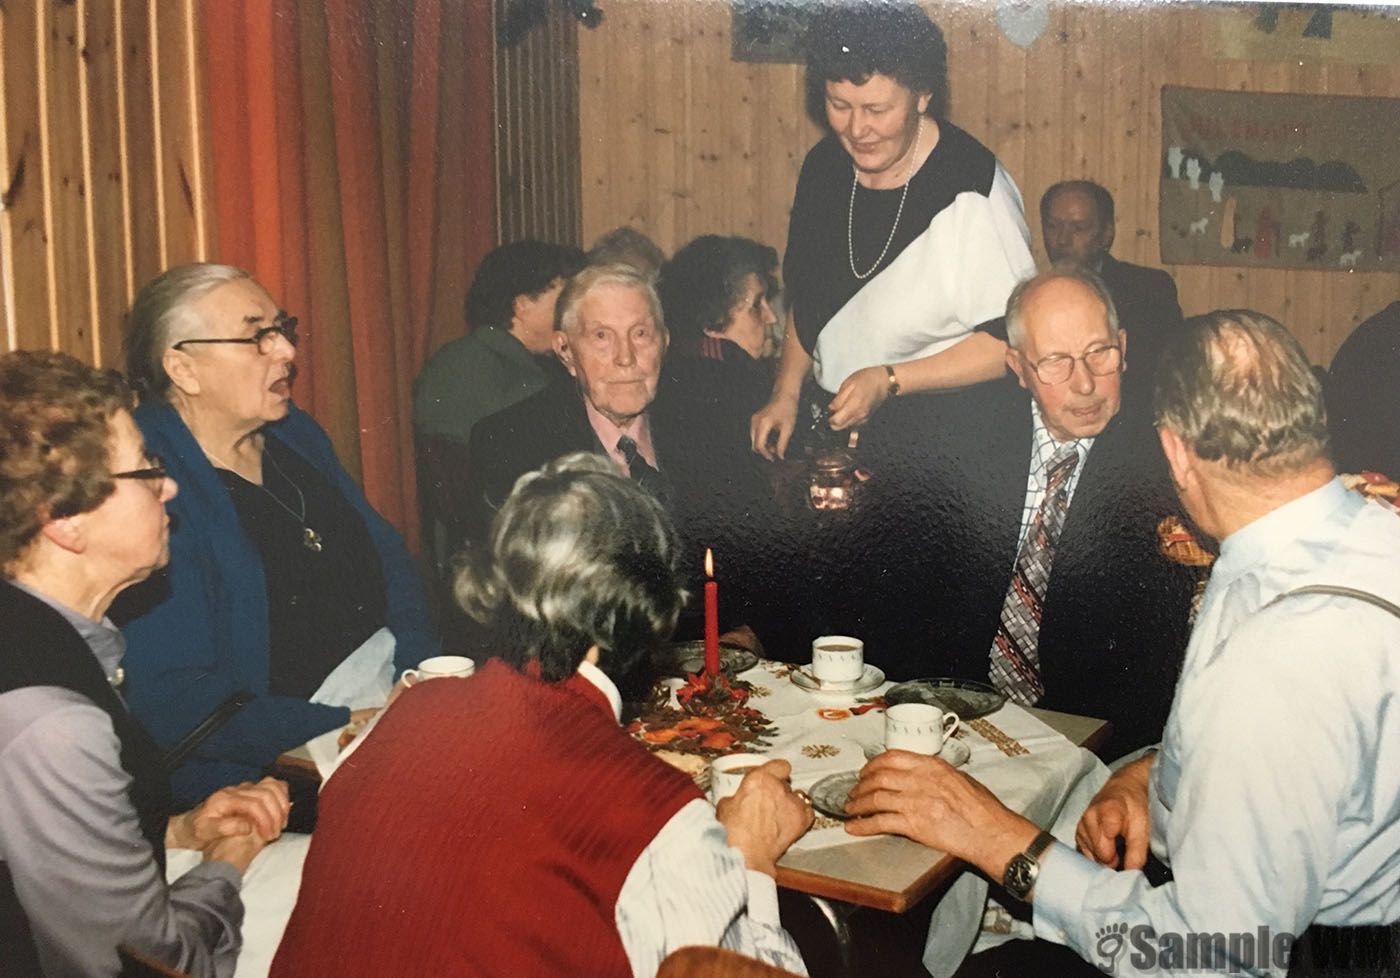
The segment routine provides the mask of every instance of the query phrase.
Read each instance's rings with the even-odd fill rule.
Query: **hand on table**
[[[286,824],[290,809],[288,789],[284,781],[268,777],[256,783],[247,782],[218,790],[194,809],[169,820],[166,836],[166,847],[200,850],[206,859],[223,859],[232,863],[242,871],[256,854],[268,843],[279,837]]]
[[[868,420],[889,397],[889,377],[884,367],[874,366],[855,371],[842,384],[828,406],[831,430],[838,431],[860,426]]]
[[[716,807],[716,817],[727,830],[729,845],[743,852],[748,868],[772,876],[776,874],[776,863],[792,844],[808,830],[814,818],[812,807],[805,797],[792,790],[788,782],[792,766],[785,760],[773,760],[748,773],[741,783],[737,793],[720,801]]]
[[[866,764],[845,808],[854,818],[846,823],[846,832],[858,836],[898,834],[968,861],[995,880],[1000,880],[1011,857],[1027,848],[1040,830],[1032,823],[1007,809],[985,786],[938,758],[890,749]]]
[[[721,646],[728,644],[739,646],[762,658],[764,654],[763,645],[751,627],[747,625],[742,625],[720,635],[719,639]]]
[[[1125,766],[1111,776],[1086,809],[1076,829],[1076,845],[1080,852],[1103,865],[1130,870],[1142,869],[1146,862],[1150,838],[1150,821],[1148,797],[1148,780],[1155,754],[1150,754]],[[1120,868],[1116,841],[1121,837],[1126,843]]]
[[[795,428],[798,410],[798,398],[776,395],[768,403],[751,417],[751,446],[753,451],[770,461],[783,458]]]
[[[337,740],[338,749],[342,751],[352,743],[370,721],[379,713],[382,708],[364,708],[351,711],[349,723],[342,730]],[[385,704],[385,708],[394,701],[409,684],[401,679],[393,688]]]

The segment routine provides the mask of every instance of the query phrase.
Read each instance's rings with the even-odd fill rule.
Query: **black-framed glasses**
[[[1047,385],[1056,385],[1068,381],[1072,375],[1076,362],[1083,362],[1089,373],[1096,376],[1105,376],[1118,372],[1122,362],[1122,352],[1120,346],[1112,344],[1092,348],[1078,358],[1064,354],[1052,355],[1030,364],[1040,382]]]
[[[162,460],[159,456],[150,456],[147,460],[151,463],[148,467],[120,472],[111,473],[110,477],[114,479],[134,480],[155,483],[154,489],[158,495],[165,479],[169,477]]]
[[[171,347],[178,350],[187,345],[202,344],[236,344],[255,345],[261,355],[270,355],[275,349],[278,336],[285,338],[291,346],[296,347],[299,341],[298,318],[280,311],[271,324],[257,330],[251,337],[235,338],[196,338],[181,340]]]

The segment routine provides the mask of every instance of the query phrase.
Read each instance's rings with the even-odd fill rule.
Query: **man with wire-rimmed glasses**
[[[901,434],[889,445],[878,444],[889,432],[871,431],[874,452],[896,461],[878,468],[879,493],[896,502],[901,531],[918,552],[907,556],[915,589],[904,603],[918,606],[920,621],[905,630],[901,648],[885,671],[912,676],[952,675],[991,684],[1015,702],[1110,719],[1115,729],[1108,751],[1127,750],[1159,739],[1187,632],[1192,573],[1160,556],[1156,532],[1159,521],[1180,511],[1147,415],[1123,404],[1121,378],[1128,366],[1129,336],[1117,323],[1111,296],[1093,273],[1061,266],[1019,284],[1008,301],[1008,379],[951,395],[929,415],[916,398],[901,402]]]

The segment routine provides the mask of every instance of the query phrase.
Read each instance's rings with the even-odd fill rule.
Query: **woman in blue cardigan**
[[[142,398],[135,416],[148,445],[182,488],[169,507],[173,522],[170,567],[131,594],[126,604],[127,694],[131,708],[165,749],[182,739],[232,694],[245,689],[254,698],[197,748],[171,778],[178,798],[198,798],[221,786],[246,781],[288,749],[373,712],[377,690],[387,691],[392,676],[438,651],[417,570],[398,533],[376,513],[343,467],[323,429],[290,401],[298,326],[246,272],[224,265],[194,264],[171,268],[141,290],[129,316],[126,345],[129,379]]]

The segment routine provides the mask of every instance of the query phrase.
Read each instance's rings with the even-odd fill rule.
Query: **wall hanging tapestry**
[[[1160,243],[1163,263],[1378,271],[1400,269],[1400,152],[1396,152],[1400,123],[1400,99],[1244,93],[1165,86],[1162,92],[1163,147],[1160,180]]]

